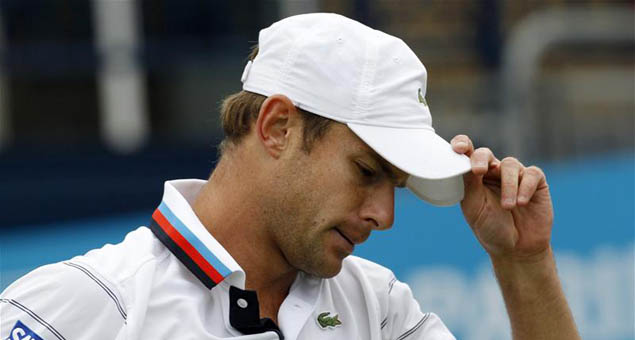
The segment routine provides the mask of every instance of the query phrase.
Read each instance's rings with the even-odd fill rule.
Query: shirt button
[[[237,300],[237,305],[241,308],[247,308],[248,304],[248,303],[245,299],[241,298]]]

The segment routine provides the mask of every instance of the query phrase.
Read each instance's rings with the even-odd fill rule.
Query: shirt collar
[[[150,228],[155,235],[207,288],[211,289],[222,281],[231,277],[232,285],[242,288],[244,287],[245,274],[240,266],[226,250],[206,229],[193,211],[191,206],[206,181],[202,180],[175,180],[165,182],[163,199],[160,205],[153,213]]]

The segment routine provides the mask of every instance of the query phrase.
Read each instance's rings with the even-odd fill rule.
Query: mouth
[[[351,244],[350,245],[354,247],[355,243],[343,233],[336,227],[335,228],[335,229],[340,235],[341,236],[347,241]]]

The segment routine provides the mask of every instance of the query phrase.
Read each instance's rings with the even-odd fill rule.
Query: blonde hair
[[[220,155],[227,151],[228,148],[239,144],[244,136],[248,134],[252,125],[257,119],[260,108],[267,97],[262,95],[242,90],[223,99],[220,110],[220,114],[221,122],[225,137],[221,142],[219,146]],[[314,144],[314,143],[324,136],[333,121],[330,119],[297,108],[303,123],[303,142],[302,149],[309,154]],[[258,53],[258,47],[256,44],[247,58],[254,61]]]

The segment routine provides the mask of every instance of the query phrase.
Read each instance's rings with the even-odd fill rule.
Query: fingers
[[[508,157],[502,160],[499,168],[501,179],[501,206],[506,209],[512,209],[518,206],[524,206],[529,203],[540,186],[546,184],[546,179],[542,170],[535,166],[525,167],[516,159],[512,157]]]
[[[522,173],[522,178],[520,183],[518,192],[517,203],[520,207],[528,204],[538,188],[542,184],[546,183],[546,179],[544,174],[542,170],[535,166],[531,166],[524,169]]]
[[[477,149],[471,154],[470,159],[472,167],[472,171],[475,175],[482,176],[488,173],[489,169],[498,166],[499,160],[497,159],[489,148],[482,147]]]
[[[500,193],[500,203],[503,208],[510,210],[518,206],[524,206],[528,204],[538,189],[542,186],[546,185],[546,179],[544,174],[541,169],[535,166],[525,167],[518,159],[511,157],[506,157],[501,161],[497,159],[489,148],[482,147],[475,150],[471,140],[466,135],[457,135],[451,141],[452,148],[455,152],[464,154],[469,156],[472,168],[472,174],[467,173],[464,177],[464,182],[468,189],[476,183],[481,183],[493,190],[496,194]]]
[[[468,136],[464,135],[457,135],[452,139],[450,143],[452,147],[455,152],[469,156],[473,153],[474,149],[473,143],[472,142]]]
[[[500,164],[501,184],[501,206],[506,209],[511,209],[516,206],[518,193],[520,176],[523,166],[516,158],[508,157],[502,160]]]

